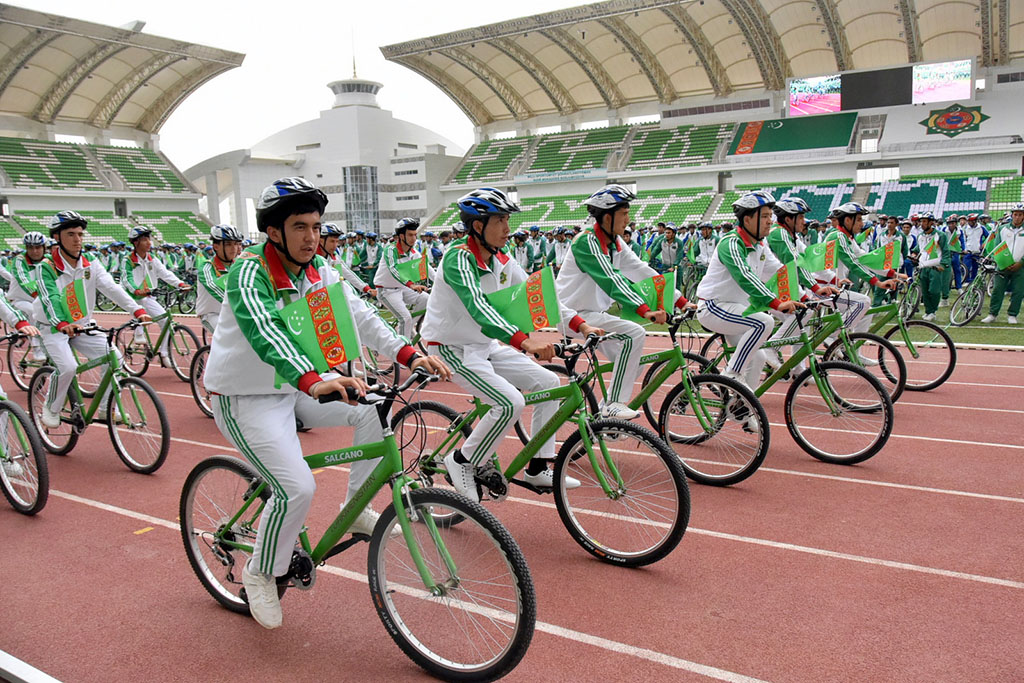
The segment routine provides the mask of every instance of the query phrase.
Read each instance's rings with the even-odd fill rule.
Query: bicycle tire
[[[428,488],[412,490],[404,498],[412,521],[443,507],[467,520],[456,531],[435,525],[445,547],[441,551],[433,541],[427,524],[417,523],[412,525],[422,557],[444,591],[443,595],[427,591],[412,561],[404,535],[390,534],[398,519],[394,504],[387,506],[375,527],[367,554],[367,574],[372,601],[383,626],[402,651],[420,667],[441,679],[457,681],[490,681],[504,676],[514,669],[525,654],[533,637],[536,617],[536,599],[529,568],[516,542],[495,517],[482,506],[450,491]],[[479,598],[471,592],[479,585],[483,587]],[[449,556],[457,571],[450,570],[445,558]],[[475,656],[478,661],[463,661]]]
[[[75,446],[80,436],[79,431],[73,428],[73,416],[76,411],[80,412],[82,400],[74,385],[70,387],[61,412],[61,424],[55,428],[48,428],[42,424],[41,415],[42,406],[49,388],[50,378],[56,369],[50,366],[44,366],[35,372],[30,383],[28,399],[28,412],[45,450],[52,455],[66,456]]]
[[[115,345],[122,357],[122,365],[127,373],[134,377],[140,377],[144,375],[150,364],[150,348],[149,343],[145,342],[145,349],[137,349],[133,347],[134,339],[134,331],[128,327],[118,331],[115,338]]]
[[[916,358],[907,348],[901,334],[899,325],[893,327],[885,333],[884,338],[893,343],[893,335],[901,335],[893,344],[903,353],[907,369],[907,391],[928,391],[936,388],[949,379],[955,369],[957,360],[957,352],[954,342],[945,330],[930,322],[914,320],[903,323],[909,330],[922,330],[921,350],[915,345]],[[931,365],[942,365],[941,371],[937,375],[929,371]],[[921,353],[924,348],[932,349],[926,353]]]
[[[890,341],[878,335],[867,333],[849,333],[848,338],[851,343],[860,341],[859,349],[863,348],[866,343],[874,344],[877,348],[874,353],[869,352],[869,359],[877,361],[877,366],[871,366],[877,368],[879,373],[875,375],[879,380],[883,387],[889,391],[891,400],[895,404],[902,395],[906,387],[907,381],[907,369],[903,356]],[[823,360],[843,360],[850,362],[846,357],[846,349],[841,338],[837,340],[827,347],[823,356]],[[864,367],[870,372],[870,368]]]
[[[787,427],[794,440],[805,452],[824,462],[850,465],[864,461],[878,453],[886,444],[892,432],[894,416],[893,405],[886,390],[876,378],[864,369],[844,361],[824,361],[817,364],[819,374],[841,411],[839,416],[823,409],[825,401],[812,377],[810,367],[801,373],[791,384],[785,398],[784,411]],[[836,444],[858,442],[855,447],[843,446],[848,452],[842,453],[825,450],[822,440],[816,439],[814,444],[808,434],[819,434],[824,438],[832,437]],[[833,421],[841,416],[856,416],[860,418],[857,424],[836,425]],[[866,422],[869,416],[879,426],[869,431]],[[817,421],[817,425],[798,425],[798,421]],[[861,446],[859,436],[872,437]],[[824,416],[825,420],[811,420],[816,415]]]
[[[673,385],[669,385],[670,376],[642,405],[642,410],[650,426],[656,433],[660,433],[660,409],[656,409],[654,406],[663,404]],[[711,363],[708,359],[700,354],[689,352],[682,352],[684,358],[687,362],[687,368],[691,374],[700,374]],[[660,361],[650,365],[641,383],[641,387],[648,387],[653,381],[654,377],[658,374],[668,361]],[[666,386],[670,386],[664,393],[660,393]]]
[[[710,361],[713,361],[722,355],[722,349],[724,342],[724,336],[720,333],[714,333],[704,341],[701,346],[699,355]]]
[[[197,298],[196,297],[196,291],[193,287],[192,289],[180,293],[177,300],[177,306],[180,313],[185,314],[190,314],[195,311]]]
[[[724,486],[734,485],[750,477],[762,464],[770,446],[770,426],[763,405],[751,390],[736,380],[719,374],[703,374],[689,377],[689,391],[699,403],[703,419],[715,430],[709,433],[696,414],[696,410],[688,395],[686,382],[680,382],[670,391],[661,408],[659,422],[663,426],[659,435],[675,452],[687,476],[691,479],[705,485]],[[730,403],[738,407],[747,417],[740,420],[730,416]],[[757,428],[752,427],[750,417],[756,421]]]
[[[665,443],[647,428],[623,420],[601,419],[588,424],[595,446],[605,445],[626,488],[616,486],[610,498],[600,486],[578,430],[565,442],[556,457],[554,475],[554,495],[559,516],[572,538],[589,553],[603,561],[620,566],[638,567],[650,564],[666,557],[678,544],[686,530],[690,512],[690,496],[684,471],[677,457]],[[636,482],[643,482],[644,490],[639,492],[629,486],[634,474]],[[580,486],[568,489],[566,480],[570,477],[580,482]],[[614,530],[625,523],[625,533]],[[655,497],[659,497],[656,503],[648,504]],[[607,467],[603,466],[603,474],[607,476]],[[650,519],[656,512],[658,519]]]
[[[207,359],[210,351],[210,345],[205,345],[198,350],[194,356],[190,365],[190,387],[193,398],[202,413],[211,419],[213,415],[212,407],[209,400],[210,395],[205,388],[203,380],[203,376]]]
[[[171,338],[168,344],[168,355],[172,371],[182,382],[190,382],[189,370],[193,357],[200,346],[198,337],[193,330],[182,324],[175,323],[170,330]]]
[[[588,384],[581,387],[590,415],[597,415],[600,406],[592,389]],[[523,423],[523,416],[521,415],[514,424],[515,433],[523,445],[527,444],[530,439],[530,435]],[[567,422],[555,433],[556,445],[564,442],[576,428],[575,423]],[[541,366],[560,376],[560,383],[563,377],[567,382],[561,386],[567,385],[568,373],[564,365],[553,363],[546,363]]]
[[[399,363],[383,354],[379,354],[369,347],[364,345],[362,355],[363,365],[368,383],[374,383],[380,380],[386,384],[399,384],[401,376],[401,367]]]
[[[44,508],[48,498],[49,486],[48,467],[44,449],[38,434],[24,410],[14,402],[0,401],[0,473],[0,486],[6,499],[17,512],[30,516],[35,515]]]
[[[263,481],[249,464],[237,458],[225,455],[218,455],[203,460],[192,469],[185,480],[179,502],[180,530],[186,554],[191,567],[208,593],[227,609],[240,614],[250,614],[241,580],[241,573],[251,554],[219,544],[215,549],[211,539],[244,503],[246,493]],[[257,521],[254,509],[252,518],[237,521],[232,528],[231,541],[241,537],[251,545],[256,541]],[[271,495],[268,486],[260,496],[264,504]],[[213,482],[210,478],[219,473],[224,473]],[[284,592],[283,586],[278,588],[279,596]]]
[[[119,381],[117,388],[125,414],[119,417],[114,414],[118,409],[112,394],[107,405],[106,415],[109,436],[118,456],[127,467],[137,473],[150,474],[158,470],[166,459],[170,444],[170,428],[165,409],[155,390],[141,378],[126,378]],[[150,431],[144,435],[142,430],[155,423],[159,430],[157,435]],[[151,405],[146,407],[139,393],[146,395]],[[128,445],[132,436],[141,436],[135,444]]]
[[[13,381],[18,388],[24,391],[28,391],[31,377],[38,365],[32,365],[29,356],[31,349],[31,344],[29,339],[25,337],[18,337],[10,340],[7,346],[7,365]]]
[[[967,325],[975,319],[982,309],[984,302],[984,291],[979,287],[968,285],[959,295],[950,308],[950,325],[957,327],[961,327]]]
[[[921,298],[921,290],[919,285],[915,284],[909,288],[905,297],[900,307],[900,315],[906,320],[912,319],[917,312],[920,306]]]

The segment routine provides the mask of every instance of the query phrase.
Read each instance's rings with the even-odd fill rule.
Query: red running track
[[[949,383],[930,393],[906,393],[897,405],[894,436],[882,453],[856,467],[827,466],[797,449],[784,427],[772,427],[772,447],[760,471],[735,488],[691,487],[693,506],[690,529],[672,556],[644,570],[624,570],[601,563],[577,547],[560,524],[551,499],[520,493],[492,508],[518,541],[531,568],[538,599],[538,630],[530,649],[510,680],[688,680],[851,681],[1024,681],[1024,562],[1024,440],[1024,354],[961,350],[957,371]],[[219,607],[203,590],[187,563],[176,527],[177,501],[185,475],[199,459],[231,449],[169,370],[151,368],[145,376],[161,394],[170,415],[174,440],[166,465],[152,477],[128,472],[112,451],[104,428],[90,428],[70,457],[50,457],[51,499],[36,519],[0,507],[0,591],[3,619],[0,648],[64,681],[290,681],[302,678],[420,680],[426,677],[390,640],[373,611],[365,583],[365,545],[334,558],[311,592],[290,591],[283,602],[285,625],[274,632]],[[344,491],[346,472],[334,469],[318,473],[319,489],[309,523],[315,534],[333,517]],[[300,437],[310,451],[349,441],[349,430],[316,430]],[[458,386],[434,385],[425,397],[463,406]],[[764,397],[770,421],[781,424],[781,388]],[[506,462],[515,452],[514,436],[505,440],[500,456]],[[5,375],[4,386],[24,405],[24,396]],[[664,339],[650,338],[649,347],[664,346]]]

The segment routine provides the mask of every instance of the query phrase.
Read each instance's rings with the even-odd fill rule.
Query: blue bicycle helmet
[[[328,197],[320,190],[301,177],[286,177],[277,180],[263,190],[257,203],[256,210],[257,226],[259,231],[266,232],[268,225],[267,220],[277,208],[286,205],[297,198],[310,198],[318,207],[321,214],[328,203]]]

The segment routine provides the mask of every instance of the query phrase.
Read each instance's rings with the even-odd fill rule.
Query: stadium
[[[267,506],[270,490],[255,469],[234,495],[247,501],[239,513],[218,507],[210,520],[219,539],[204,575],[188,538],[187,488],[205,459],[239,450],[215,425],[197,348],[213,338],[180,304],[173,317],[194,341],[180,367],[160,361],[153,341],[141,369],[115,332],[131,318],[119,311],[96,310],[124,358],[121,371],[145,375],[163,427],[162,456],[147,478],[125,457],[114,419],[93,420],[88,396],[69,394],[72,457],[58,457],[43,428],[50,493],[45,510],[0,511],[0,571],[6,625],[0,631],[0,679],[16,681],[229,681],[251,679],[425,680],[423,669],[441,679],[749,681],[1021,680],[1024,476],[1019,467],[1024,337],[1012,311],[958,320],[956,288],[930,317],[895,296],[874,364],[855,369],[880,391],[878,407],[834,394],[799,427],[801,391],[826,391],[829,376],[794,365],[770,368],[739,418],[726,383],[701,398],[695,376],[716,376],[712,331],[680,315],[649,325],[635,395],[647,397],[635,420],[652,438],[620,431],[584,450],[585,420],[557,428],[554,490],[506,477],[504,493],[477,489],[501,534],[456,546],[483,554],[512,538],[528,564],[509,600],[537,604],[512,615],[492,596],[431,602],[463,579],[422,592],[421,578],[456,561],[415,559],[383,590],[389,535],[382,529],[321,549],[302,535],[283,595],[284,628],[266,632],[252,620],[232,569],[239,546],[247,505]],[[754,190],[807,204],[806,219],[826,222],[840,206],[864,205],[866,225],[894,217],[987,215],[986,236],[1024,204],[1024,2],[1000,0],[607,0],[378,45],[384,59],[434,87],[463,112],[471,145],[380,104],[391,83],[353,65],[328,84],[331,106],[246,144],[180,165],[161,145],[161,131],[185,100],[250,67],[242,53],[147,33],[143,21],[117,26],[0,4],[0,264],[12,269],[30,231],[49,235],[54,214],[73,208],[87,224],[85,240],[99,247],[124,240],[132,228],[149,228],[156,244],[209,243],[213,225],[229,224],[258,246],[267,236],[256,228],[261,191],[279,177],[302,177],[330,199],[323,217],[345,233],[393,234],[397,220],[414,218],[421,236],[461,228],[458,200],[477,188],[497,188],[522,209],[508,217],[510,230],[592,229],[586,199],[610,183],[634,193],[628,219],[647,237],[659,225],[735,224],[734,204]],[[404,437],[401,405],[387,415],[415,482],[376,494],[377,511],[412,500],[419,484],[448,486],[424,456],[482,423],[488,410],[460,384],[442,382],[411,388],[403,400],[426,402],[419,430]],[[352,426],[307,426],[298,421],[303,454],[321,450],[308,532],[328,536],[354,462]],[[602,497],[627,499],[614,454],[677,463],[676,510],[663,517],[659,500],[591,508],[570,493],[569,470]],[[734,425],[739,443],[757,442],[758,457],[736,481],[715,481],[697,451],[708,437],[682,437],[668,426],[697,416],[701,399],[722,409],[706,432]],[[20,390],[28,342],[8,323],[1,347],[0,431],[8,431],[16,407],[39,429],[38,390]],[[502,669],[457,671],[447,657],[415,654],[475,636],[499,640],[515,632]],[[594,531],[627,523],[638,538],[673,538],[645,564]],[[410,520],[452,540],[491,523],[462,507],[452,520],[430,510]],[[598,356],[592,355],[578,413],[604,416]],[[532,447],[524,416],[493,448],[504,465]],[[839,323],[821,336],[820,361],[858,360]],[[831,455],[812,441],[875,436],[858,458]],[[4,495],[18,507],[9,436],[0,439]],[[364,347],[365,377],[412,381],[406,370],[386,370]],[[387,610],[405,596],[413,606],[448,604],[446,615],[414,607],[407,623]],[[459,628],[417,639],[402,634],[451,617]],[[363,300],[395,327],[402,321],[364,292]],[[990,305],[994,268],[972,295]],[[611,472],[573,470],[599,458],[603,447]],[[555,358],[559,381],[571,386],[575,370]],[[414,357],[436,353],[416,329]],[[546,323],[529,338],[563,341]],[[829,413],[854,415],[840,427],[828,426]],[[227,567],[227,591],[212,577]]]

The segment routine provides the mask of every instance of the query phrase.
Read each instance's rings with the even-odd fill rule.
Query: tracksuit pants
[[[922,298],[925,310],[925,314],[932,314],[936,313],[943,291],[944,286],[948,286],[945,273],[940,271],[935,267],[923,267],[919,268],[918,279],[920,283],[922,291]]]
[[[979,256],[978,254],[969,252],[964,252],[962,256],[963,261],[966,267],[967,273],[965,284],[968,284],[974,280],[977,276],[979,264],[978,260]]]
[[[613,377],[609,385],[606,403],[628,403],[634,392],[635,383],[639,374],[640,360],[643,354],[646,331],[641,325],[604,312],[594,311],[580,311],[579,315],[590,325],[604,329],[609,336],[598,347],[602,354],[613,362]]]
[[[41,330],[41,341],[56,369],[51,381],[47,402],[52,413],[59,413],[64,403],[67,393],[76,374],[78,362],[72,349],[90,360],[106,355],[109,349],[105,334],[79,334],[70,339],[63,333],[54,333]],[[108,388],[106,400],[110,393]],[[83,319],[80,323],[89,322]],[[120,353],[115,350],[120,358]]]
[[[26,320],[30,322],[30,324],[35,325],[33,310],[33,301],[12,301],[9,302],[25,316]],[[33,351],[35,351],[41,348],[41,341],[40,337],[29,337],[30,347]]]
[[[407,287],[395,288],[388,288],[380,287],[378,291],[378,298],[383,305],[396,316],[398,321],[397,332],[408,339],[412,339],[414,326],[411,311],[425,309],[428,301],[428,292],[416,292]]]
[[[999,272],[995,276],[989,310],[990,315],[998,316],[1006,292],[1010,290],[1010,302],[1007,312],[1010,317],[1019,315],[1024,297],[1024,267],[1013,273]]]
[[[138,305],[145,310],[150,317],[155,318],[167,312],[164,308],[153,296],[147,296],[137,300]],[[134,342],[145,342],[145,332],[143,327],[137,327],[134,332]],[[170,341],[170,335],[166,335],[159,349],[159,355],[167,355]],[[170,320],[166,318],[158,322],[161,332],[166,328]]]
[[[847,290],[838,297],[836,304],[837,308],[844,311],[843,316],[844,325],[852,332],[867,332],[871,321],[871,316],[867,316],[867,311],[871,306],[871,300],[867,295]]]
[[[209,313],[198,316],[203,327],[211,335],[214,333],[219,322],[219,312]]]
[[[462,455],[475,465],[480,465],[493,455],[510,427],[520,416],[526,405],[522,392],[534,392],[560,387],[559,377],[510,346],[493,341],[478,344],[436,346],[438,354],[452,369],[454,382],[469,393],[491,407],[479,422],[461,448]],[[531,433],[537,433],[558,409],[557,400],[534,404]],[[554,458],[554,438],[542,445],[537,457]]]
[[[699,322],[708,330],[722,334],[729,345],[736,348],[725,370],[733,376],[740,377],[749,388],[754,389],[759,385],[758,379],[765,362],[766,357],[761,347],[771,336],[774,329],[774,319],[770,314],[762,312],[744,315],[744,311],[749,307],[749,303],[736,303],[702,299],[698,305],[697,316]]]
[[[312,473],[305,461],[295,427],[297,417],[307,427],[354,426],[353,445],[382,441],[383,435],[375,407],[368,405],[351,405],[340,402],[322,404],[305,394],[297,392],[256,395],[215,395],[211,403],[216,424],[222,433],[249,461],[270,486],[271,495],[262,514],[254,547],[252,568],[269,575],[280,576],[287,573],[293,549],[310,507],[316,486]],[[354,495],[379,463],[378,459],[351,462],[346,501]]]

